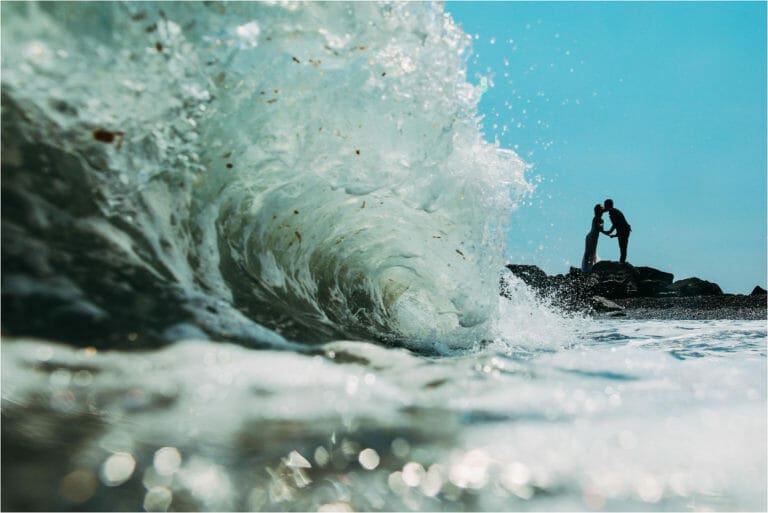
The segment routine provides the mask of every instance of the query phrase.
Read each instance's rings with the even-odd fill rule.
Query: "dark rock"
[[[637,296],[642,297],[668,297],[677,295],[677,291],[673,289],[671,284],[661,282],[654,280],[641,280],[637,285],[638,291]]]
[[[693,277],[675,282],[673,274],[649,267],[635,267],[629,264],[603,260],[594,266],[592,273],[584,273],[575,268],[570,268],[567,274],[548,276],[538,267],[531,265],[510,265],[506,267],[553,304],[568,311],[593,311],[606,317],[623,316],[630,318],[689,319],[766,319],[766,290],[759,286],[749,295],[738,295],[724,294],[717,284]]]
[[[750,295],[755,296],[763,295],[767,295],[768,291],[759,286],[756,286],[752,291]]]
[[[637,279],[637,270],[630,264],[608,261],[601,261],[594,265],[591,275],[594,279],[594,283],[589,290],[589,295],[596,295],[614,299],[634,296],[638,294]]]
[[[636,282],[638,291],[636,295],[640,297],[665,297],[677,295],[677,291],[671,287],[674,278],[673,274],[661,271],[657,269],[649,267],[635,267],[637,273]]]
[[[582,310],[587,304],[591,289],[597,282],[595,277],[590,274],[586,274],[579,272],[565,275],[560,274],[549,278],[546,293],[552,299],[555,304],[570,310]]]
[[[694,277],[689,278],[677,281],[672,284],[672,289],[676,291],[679,296],[687,297],[688,296],[698,296],[723,295],[721,288],[715,283],[714,283]]]
[[[673,284],[674,275],[672,274],[649,267],[636,267],[637,276],[638,280],[642,281],[649,280],[661,283],[669,284]]]
[[[600,261],[594,266],[591,274],[596,278],[597,282],[589,291],[592,295],[603,296],[609,298],[616,298],[633,297],[639,294],[639,288],[637,284],[638,278],[638,271],[630,264],[611,261]]]
[[[631,279],[633,280],[638,278],[638,272],[631,264],[612,261],[600,261],[593,266],[592,273],[598,276],[603,280],[610,280],[625,281]]]
[[[508,264],[506,268],[528,285],[536,289],[541,290],[547,287],[548,283],[548,278],[545,272],[536,266],[534,265],[520,265]]]
[[[613,280],[605,280],[599,282],[590,288],[589,292],[596,295],[611,298],[621,298],[628,297],[627,287],[630,282],[629,280],[625,281]]]
[[[613,312],[620,311],[624,309],[623,307],[604,297],[598,296],[594,296],[590,298],[590,305],[595,311],[604,312]]]

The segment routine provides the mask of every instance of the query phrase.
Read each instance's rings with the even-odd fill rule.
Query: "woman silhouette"
[[[598,204],[594,206],[594,216],[591,224],[591,228],[585,239],[585,250],[581,266],[581,270],[586,273],[591,272],[593,265],[599,261],[596,250],[598,241],[599,234],[603,231],[603,224],[602,215],[604,211],[602,205]]]

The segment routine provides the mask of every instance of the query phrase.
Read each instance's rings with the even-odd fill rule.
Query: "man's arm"
[[[604,235],[612,236],[612,234],[616,229],[616,222],[613,215],[613,210],[609,210],[609,218],[612,224],[611,228],[607,231],[603,231]]]

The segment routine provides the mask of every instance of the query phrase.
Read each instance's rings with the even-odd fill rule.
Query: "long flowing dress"
[[[599,260],[597,253],[597,248],[598,238],[603,228],[603,221],[601,217],[595,216],[592,221],[591,228],[585,239],[585,250],[581,266],[581,270],[586,273],[591,272],[592,268]]]

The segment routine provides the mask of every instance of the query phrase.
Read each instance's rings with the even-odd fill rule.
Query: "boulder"
[[[680,300],[684,297],[707,296],[724,296],[723,292],[717,284],[694,277],[674,282],[674,274],[650,267],[635,267],[630,264],[611,261],[601,261],[593,266],[592,272],[584,273],[580,269],[571,267],[566,274],[549,276],[536,265],[506,265],[507,269],[542,296],[550,299],[554,305],[569,310],[591,310],[612,313],[622,310],[608,310],[604,301],[617,300],[659,300],[665,298],[672,300]],[[753,290],[752,295],[766,295],[766,290],[758,286]]]
[[[611,261],[601,261],[594,265],[591,274],[595,279],[595,284],[590,287],[589,292],[592,295],[602,296],[608,298],[624,298],[637,296],[640,292],[638,285],[638,271],[630,264]]]
[[[645,280],[653,281],[670,285],[673,283],[674,275],[651,267],[635,267],[637,274],[637,279],[641,281],[647,281]]]
[[[594,274],[607,275],[622,274],[620,275],[634,276],[638,275],[634,265],[626,263],[616,262],[612,260],[601,260],[592,267],[592,271]]]
[[[603,280],[590,287],[589,292],[592,294],[609,298],[624,298],[629,296],[636,288],[629,287],[632,282],[629,280],[624,281],[616,280]]]
[[[598,277],[601,281],[609,280],[618,281],[636,280],[638,277],[638,272],[631,264],[612,261],[600,261],[593,266],[592,273]]]
[[[719,295],[723,295],[721,288],[715,283],[700,279],[696,277],[689,278],[677,281],[672,284],[672,289],[680,296],[698,296]]]
[[[529,286],[539,290],[542,290],[548,286],[548,278],[545,272],[535,265],[520,265],[510,264],[505,267]]]
[[[675,275],[650,267],[636,267],[636,282],[638,291],[636,296],[643,297],[662,297],[673,296],[677,294],[671,286]]]
[[[637,283],[639,297],[668,297],[677,295],[676,291],[672,288],[671,284],[664,283],[653,280],[643,280]]]
[[[768,291],[759,286],[756,286],[752,291],[750,295],[752,296],[767,295]]]

